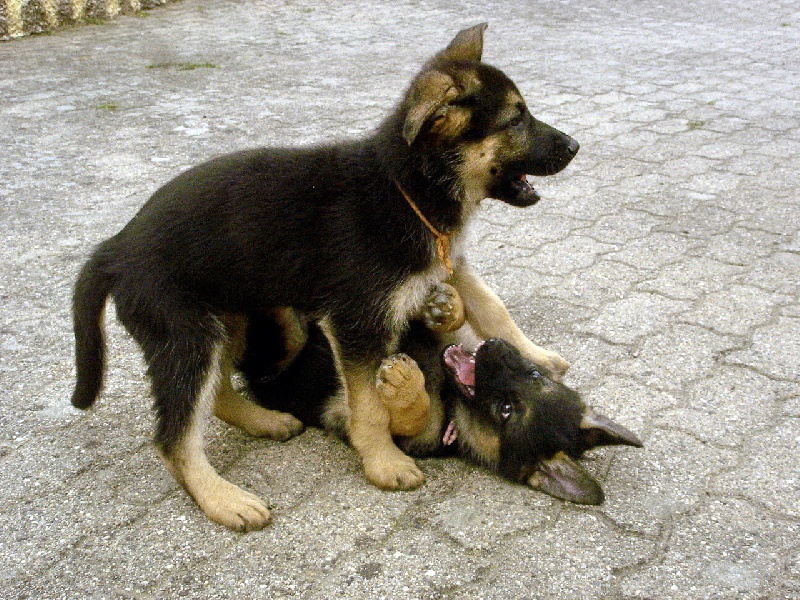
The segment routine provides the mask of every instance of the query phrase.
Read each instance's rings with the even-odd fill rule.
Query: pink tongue
[[[473,354],[465,350],[459,346],[452,346],[447,351],[445,358],[446,362],[456,375],[461,384],[467,386],[474,386],[475,382],[475,359]]]
[[[457,371],[458,377],[462,384],[466,386],[474,386],[475,382],[475,367],[474,358],[471,357],[471,360],[460,364]]]

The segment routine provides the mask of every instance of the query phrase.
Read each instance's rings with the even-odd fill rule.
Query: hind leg
[[[240,428],[249,434],[256,437],[264,437],[279,441],[285,441],[302,432],[303,428],[303,423],[289,413],[263,408],[234,389],[231,383],[231,375],[233,371],[232,360],[229,354],[221,359],[221,379],[214,403],[214,414],[219,418],[229,424]]]
[[[183,389],[171,382],[153,378],[154,390],[158,389],[157,404],[162,413],[166,407],[179,406],[184,408],[186,419],[183,431],[173,439],[173,435],[162,424],[157,431],[156,441],[160,448],[162,458],[173,475],[185,488],[211,520],[239,531],[249,531],[263,528],[270,522],[270,512],[262,501],[256,496],[223,479],[209,463],[204,448],[204,434],[205,426],[221,384],[222,372],[221,366],[224,344],[220,341],[215,343],[203,357],[195,356],[196,364],[204,365],[203,370],[191,374],[175,372],[175,383],[180,376],[185,377]],[[167,414],[160,414],[162,423],[170,418]]]
[[[158,296],[166,299],[157,306],[147,305],[140,297],[130,298],[120,293],[116,298],[117,314],[143,349],[151,382],[157,416],[155,442],[168,469],[184,487],[211,520],[239,531],[261,529],[270,522],[270,512],[257,496],[243,490],[223,479],[209,463],[204,448],[204,431],[222,380],[222,360],[226,352],[227,340],[224,327],[216,317],[184,303],[165,293]]]
[[[256,437],[265,437],[280,441],[285,441],[298,434],[303,430],[303,423],[288,413],[263,408],[233,388],[231,378],[236,365],[240,363],[249,343],[248,331],[250,324],[244,316],[226,315],[220,319],[225,326],[227,343],[226,350],[220,361],[220,383],[214,402],[214,415],[229,424],[235,426]]]

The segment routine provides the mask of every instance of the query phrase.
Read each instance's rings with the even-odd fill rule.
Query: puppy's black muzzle
[[[526,173],[536,176],[545,176],[557,173],[564,169],[571,161],[580,149],[580,145],[575,139],[552,127],[542,124],[538,124],[538,136],[533,140],[530,165],[530,169]]]

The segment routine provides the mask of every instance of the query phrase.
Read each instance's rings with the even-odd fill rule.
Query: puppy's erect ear
[[[643,445],[640,439],[636,435],[626,428],[619,424],[587,407],[580,424],[580,428],[584,433],[587,449],[603,445],[627,445],[641,448]]]
[[[479,62],[482,58],[483,44],[483,34],[488,25],[486,22],[473,27],[460,31],[451,42],[445,50],[436,55],[435,59],[452,60],[463,60]]]
[[[450,76],[437,70],[430,70],[422,74],[414,83],[408,97],[408,109],[402,131],[403,138],[410,146],[415,141],[425,123],[430,119],[445,119],[445,107],[451,102],[458,97],[461,91]],[[436,115],[438,110],[442,114]]]
[[[573,459],[563,452],[558,452],[552,458],[540,461],[538,470],[528,478],[527,483],[531,487],[557,498],[579,504],[598,505],[604,501],[604,494],[599,483]]]
[[[409,145],[413,144],[426,122],[431,121],[433,131],[437,131],[436,124],[440,123],[439,131],[446,129],[452,134],[457,132],[460,126],[464,124],[465,119],[455,119],[455,123],[447,123],[447,106],[465,92],[465,88],[471,88],[469,81],[461,83],[461,87],[455,83],[452,77],[437,68],[437,62],[445,60],[481,61],[483,46],[483,32],[488,25],[485,23],[460,31],[447,47],[431,59],[413,85],[408,97],[408,109],[402,132],[403,137]]]

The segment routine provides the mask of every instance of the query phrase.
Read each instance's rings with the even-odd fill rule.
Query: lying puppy
[[[499,338],[481,343],[473,354],[462,344],[447,344],[454,337],[435,333],[419,322],[413,323],[399,345],[402,352],[385,360],[380,371],[378,385],[391,416],[391,428],[401,449],[417,457],[459,453],[510,479],[559,498],[582,504],[601,504],[605,497],[599,483],[575,461],[586,451],[600,445],[621,444],[641,447],[641,442],[635,434],[585,405],[576,392],[549,376],[546,369],[522,355],[517,348]],[[286,369],[277,372],[269,365],[276,355],[271,338],[250,334],[241,369],[256,400],[268,409],[292,412],[305,423],[326,429],[349,440],[349,409],[341,389],[329,343],[312,324],[307,345]],[[423,320],[440,330],[447,330],[448,312],[434,298]],[[468,334],[458,332],[455,337],[469,338]],[[424,384],[427,393],[420,392]]]
[[[281,322],[282,341],[292,355],[304,346],[306,322],[313,319],[329,341],[347,398],[350,440],[361,456],[367,480],[385,489],[413,489],[425,481],[421,470],[392,440],[388,412],[374,381],[381,361],[396,351],[400,336],[431,286],[448,278],[464,299],[469,323],[483,337],[503,336],[557,376],[569,367],[562,358],[531,343],[513,322],[501,302],[469,268],[462,254],[462,232],[483,198],[492,197],[516,206],[529,206],[539,200],[526,175],[548,175],[564,169],[578,150],[577,141],[533,118],[514,83],[500,71],[481,62],[485,24],[460,32],[445,50],[433,57],[414,79],[395,112],[367,139],[315,148],[297,149],[261,148],[220,157],[185,172],[158,190],[122,231],[99,245],[80,273],[73,300],[77,380],[71,403],[83,409],[92,406],[101,390],[104,361],[102,318],[108,296],[114,299],[117,316],[144,351],[158,418],[154,440],[168,468],[212,520],[242,531],[265,527],[271,516],[262,500],[222,479],[206,459],[203,437],[204,423],[212,411],[230,423],[271,438],[285,439],[301,431],[303,425],[290,415],[265,411],[232,391],[230,379],[249,322]]]

